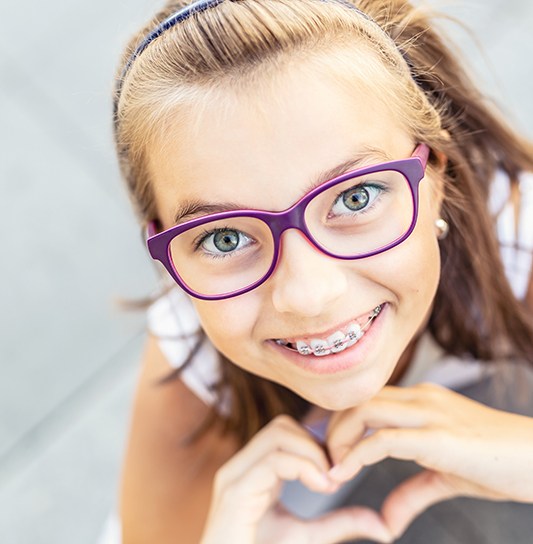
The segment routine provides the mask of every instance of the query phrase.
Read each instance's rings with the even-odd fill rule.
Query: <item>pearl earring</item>
[[[449,225],[444,219],[440,218],[435,221],[435,226],[437,230],[437,237],[439,240],[443,240],[448,235],[449,231]]]

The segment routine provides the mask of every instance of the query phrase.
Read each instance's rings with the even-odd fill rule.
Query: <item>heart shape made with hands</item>
[[[293,515],[281,506],[277,506],[274,513],[268,514],[265,522],[267,539],[258,538],[260,542],[289,542],[293,544],[309,542],[308,535],[313,535],[313,542],[324,544],[331,544],[351,539],[368,539],[378,542],[392,542],[401,536],[414,519],[433,504],[445,499],[440,492],[442,487],[438,473],[424,471],[403,482],[387,496],[379,512],[365,506],[344,506],[314,519],[302,520]],[[272,527],[276,528],[273,532]]]
[[[295,544],[313,542],[320,544],[331,544],[347,540],[368,539],[378,542],[392,542],[402,534],[415,518],[432,505],[456,495],[447,481],[448,476],[431,470],[424,470],[400,484],[386,497],[379,512],[369,507],[358,505],[341,507],[317,518],[304,520],[298,518],[279,505],[268,514],[263,523],[264,537],[259,533],[259,542],[274,542]],[[334,481],[338,482],[336,489],[356,476],[359,470],[350,470],[343,473],[334,468],[345,458],[356,453],[358,445],[372,434],[352,426],[347,434],[346,422],[351,418],[343,418],[341,414],[333,417],[328,427],[326,444],[316,441],[325,448],[334,465],[330,473]]]
[[[523,478],[530,459],[529,450],[517,457],[517,451],[522,452],[523,436],[532,429],[530,420],[517,415],[500,412],[445,388],[431,384],[420,384],[409,388],[384,387],[375,397],[363,404],[333,414],[329,421],[324,443],[295,420],[278,420],[278,433],[267,434],[274,429],[264,431],[263,438],[277,436],[277,451],[271,459],[278,480],[299,479],[310,488],[332,493],[354,478],[363,467],[370,466],[388,458],[414,462],[423,469],[413,476],[409,476],[386,496],[379,512],[363,506],[345,507],[310,521],[299,520],[280,508],[271,508],[265,518],[274,521],[269,528],[279,535],[278,544],[307,542],[330,544],[350,539],[369,538],[379,542],[391,542],[403,533],[414,519],[433,504],[459,496],[475,497],[492,500],[522,500],[533,503],[531,495],[523,491]]]

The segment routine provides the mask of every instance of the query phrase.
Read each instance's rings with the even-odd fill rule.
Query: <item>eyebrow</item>
[[[366,146],[349,159],[341,163],[326,171],[321,172],[304,190],[302,194],[306,194],[327,181],[363,166],[368,166],[392,160],[390,156],[383,150],[375,147]],[[231,202],[220,202],[214,203],[197,199],[183,202],[178,207],[174,219],[174,224],[177,225],[196,217],[227,211],[239,210],[252,208],[241,203]]]

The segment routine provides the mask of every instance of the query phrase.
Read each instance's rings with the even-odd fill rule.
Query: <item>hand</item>
[[[294,517],[278,504],[278,497],[283,481],[298,479],[311,490],[324,493],[332,493],[340,487],[327,476],[330,465],[324,450],[298,423],[286,416],[279,416],[263,429],[239,452],[219,470],[215,478],[213,496],[201,544],[254,544],[258,543],[295,544],[333,544],[347,539],[368,538],[381,542],[391,542],[391,536],[377,513],[367,508],[357,507],[342,509],[314,520],[306,521]]]
[[[512,500],[533,503],[533,419],[526,417],[495,410],[442,387],[430,384],[422,384],[408,388],[386,387],[375,397],[364,405],[333,415],[329,425],[327,443],[334,466],[329,476],[340,483],[351,480],[362,467],[373,464],[388,457],[414,461],[427,469],[397,486],[384,501],[381,515],[394,536],[399,537],[415,517],[435,503],[458,496],[465,496],[496,500]]]

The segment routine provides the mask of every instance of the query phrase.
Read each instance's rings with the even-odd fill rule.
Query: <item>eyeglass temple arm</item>
[[[420,159],[423,168],[425,171],[429,157],[430,152],[430,148],[425,144],[424,143],[420,143],[416,148],[412,156]]]
[[[157,221],[153,220],[155,221],[150,221],[146,226],[144,230],[144,241],[146,242],[152,237],[159,233],[158,232]]]
[[[146,226],[144,230],[144,242],[147,247],[148,251],[152,257],[152,258],[157,259],[156,255],[153,253],[152,246],[148,243],[150,238],[158,234],[157,221],[154,220],[149,222]]]

